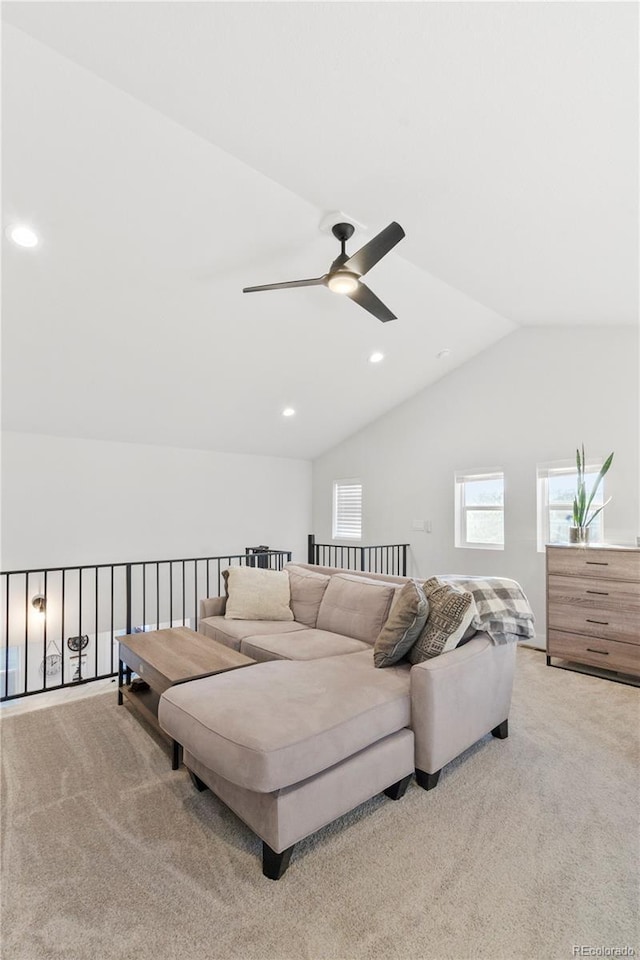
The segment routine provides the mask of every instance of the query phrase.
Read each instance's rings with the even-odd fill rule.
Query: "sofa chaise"
[[[229,619],[226,596],[201,600],[199,632],[258,661],[248,668],[171,687],[160,697],[159,722],[169,735],[184,746],[184,762],[197,789],[209,788],[263,840],[263,874],[277,880],[286,871],[294,844],[380,792],[399,800],[415,772],[417,783],[428,791],[436,786],[442,768],[483,736],[507,737],[516,643],[495,644],[489,635],[469,627],[459,647],[415,665],[405,660],[379,670],[374,667],[373,647],[407,579],[303,564],[288,564],[291,620]]]

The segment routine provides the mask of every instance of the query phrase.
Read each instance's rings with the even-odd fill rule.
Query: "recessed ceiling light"
[[[375,364],[381,362],[384,358],[384,354],[377,351],[372,353],[369,357],[369,362]]]
[[[437,359],[443,359],[447,357],[451,354],[451,350],[448,348],[444,348],[437,353],[436,356]]]
[[[296,410],[291,407],[287,407],[282,411],[282,415],[285,417],[290,417],[295,415],[295,411]]]
[[[8,227],[7,234],[14,243],[25,248],[32,248],[38,245],[39,240],[37,235],[34,230],[27,226],[22,224],[18,224]]]

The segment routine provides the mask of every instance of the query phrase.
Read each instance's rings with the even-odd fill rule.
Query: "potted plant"
[[[571,543],[587,543],[589,539],[589,528],[592,522],[610,501],[611,496],[599,507],[590,514],[592,503],[599,486],[610,467],[614,456],[613,451],[608,457],[603,464],[595,480],[589,496],[587,497],[585,477],[586,462],[585,458],[584,445],[582,445],[582,450],[576,449],[577,477],[577,485],[576,494],[573,501],[573,512],[572,517],[573,525],[569,527],[569,539]]]

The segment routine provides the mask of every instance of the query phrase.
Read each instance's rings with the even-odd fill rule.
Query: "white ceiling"
[[[29,219],[43,236],[40,249],[24,252],[3,239],[4,417],[7,429],[311,458],[523,324],[635,323],[638,303],[638,68],[636,3],[3,3],[3,225]],[[399,317],[384,326],[354,304],[321,288],[242,295],[241,286],[322,274],[337,253],[337,243],[317,228],[325,213],[339,208],[369,227],[350,242],[351,252],[394,218],[404,226],[407,238],[368,275],[368,284]],[[365,359],[378,348],[387,358],[374,368]],[[280,410],[294,405],[298,416],[283,420]],[[445,361],[435,357],[444,346],[453,351]]]

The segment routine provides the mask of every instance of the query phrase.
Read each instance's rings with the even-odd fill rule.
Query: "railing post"
[[[402,548],[402,571],[401,575],[406,577],[407,573],[407,545],[403,543]]]
[[[315,535],[310,533],[308,536],[308,555],[307,562],[310,564],[316,564],[317,562],[316,558]]]
[[[197,557],[194,561],[194,629],[197,633],[198,621],[198,561]]]
[[[360,547],[360,571],[363,572],[365,571],[364,552],[365,547]]]
[[[132,631],[132,567],[131,563],[126,563],[126,634],[130,635]]]
[[[4,695],[3,700],[9,697],[9,649],[10,631],[9,618],[10,614],[9,579],[9,574],[6,575],[5,614],[5,649],[4,654],[5,664]]]
[[[82,593],[83,567],[79,567],[78,595],[78,653],[77,672],[75,678],[79,683],[83,679],[82,676]]]

